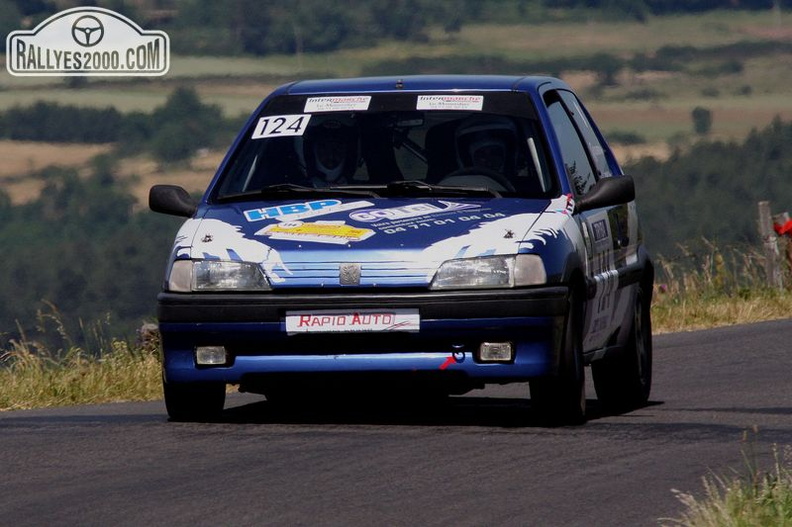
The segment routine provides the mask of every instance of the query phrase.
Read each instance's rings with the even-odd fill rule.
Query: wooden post
[[[767,201],[762,201],[758,203],[759,217],[759,232],[762,240],[765,258],[765,270],[767,283],[768,287],[779,289],[783,289],[783,283],[779,263],[779,251],[777,241],[777,237],[773,229],[772,217],[770,210],[770,203]]]

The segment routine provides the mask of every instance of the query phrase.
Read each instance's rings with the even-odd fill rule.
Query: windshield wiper
[[[256,190],[235,194],[226,195],[217,199],[221,202],[240,201],[254,199],[280,198],[298,194],[308,194],[312,196],[354,196],[379,197],[374,191],[357,189],[346,189],[342,187],[331,187],[317,188],[288,183],[284,183],[267,186]]]
[[[475,196],[481,195],[493,196],[500,199],[501,194],[496,190],[485,187],[469,187],[432,185],[422,181],[412,180],[406,181],[397,181],[388,183],[386,188],[389,195],[403,195],[410,196],[433,195]]]

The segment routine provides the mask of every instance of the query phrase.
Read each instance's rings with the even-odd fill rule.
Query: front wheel
[[[216,420],[221,415],[225,400],[225,383],[180,383],[168,382],[163,379],[163,387],[166,409],[171,420],[176,421],[206,422]]]
[[[530,387],[532,406],[538,413],[543,422],[553,425],[576,425],[584,423],[586,419],[585,379],[582,348],[583,302],[581,293],[573,291],[570,295],[568,313],[558,372],[555,376],[536,379],[530,382]]]
[[[650,302],[643,285],[639,285],[636,294],[630,339],[623,353],[613,357],[607,357],[592,364],[592,375],[598,399],[605,408],[612,411],[626,411],[645,405],[649,397],[652,379],[652,337],[650,307]]]

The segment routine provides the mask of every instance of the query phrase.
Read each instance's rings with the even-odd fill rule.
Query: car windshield
[[[349,194],[366,193],[373,195],[508,195],[540,198],[553,195],[557,190],[551,178],[543,139],[529,97],[511,91],[458,94],[381,93],[357,95],[285,95],[274,98],[252,122],[229,161],[212,194],[213,198],[222,201],[309,192]]]

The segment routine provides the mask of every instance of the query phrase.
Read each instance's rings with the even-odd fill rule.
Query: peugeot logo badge
[[[356,263],[344,263],[340,265],[339,272],[340,285],[359,285],[361,276],[361,265]]]

